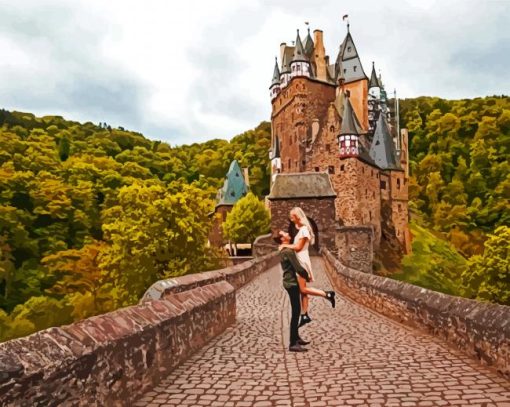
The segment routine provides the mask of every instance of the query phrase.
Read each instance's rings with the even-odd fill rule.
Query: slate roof
[[[307,62],[308,60],[307,56],[305,54],[304,48],[301,39],[300,40],[299,30],[297,30],[297,34],[292,61],[293,62]]]
[[[279,138],[276,134],[275,136],[274,143],[272,150],[271,159],[280,158],[280,145]]]
[[[273,85],[280,84],[280,73],[278,65],[277,59],[275,56],[275,64],[271,86],[272,87]]]
[[[240,167],[237,161],[233,160],[230,166],[225,179],[223,187],[218,190],[218,194],[217,198],[218,202],[216,206],[225,205],[233,205],[241,198],[247,194],[248,188],[246,184]]]
[[[344,109],[342,117],[342,121],[340,135],[359,135],[359,130],[358,132],[359,127],[356,122],[355,114],[349,99],[350,98],[346,97],[344,103]]]
[[[292,59],[294,52],[294,47],[289,46],[285,46],[282,59],[282,64],[281,73],[289,73],[291,72],[290,67],[290,63]]]
[[[305,37],[304,45],[304,49],[305,55],[309,58],[311,57],[314,49],[314,43],[312,38],[310,34],[310,30],[308,27],[308,33],[306,39]]]
[[[369,84],[369,89],[375,87],[381,87],[378,80],[375,69],[375,65],[373,61],[372,64],[372,70],[370,79]]]
[[[341,71],[345,78],[345,83],[348,83],[363,79],[368,79],[364,71],[351,34],[348,32],[340,47],[335,64],[336,68],[336,75],[337,80]]]
[[[397,159],[396,149],[392,139],[390,131],[384,114],[380,114],[376,125],[372,142],[369,153],[371,158],[372,158],[377,166],[383,169],[392,169],[399,170],[401,169],[399,161]]]
[[[313,198],[336,197],[335,193],[332,186],[329,175],[326,173],[312,172],[305,172],[303,173],[291,173],[277,174],[269,195],[268,199],[308,198]]]

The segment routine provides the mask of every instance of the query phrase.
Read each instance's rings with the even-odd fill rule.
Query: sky
[[[326,51],[334,61],[346,32],[342,16],[348,13],[351,31],[365,71],[369,77],[372,60],[380,71],[388,93],[396,89],[399,97],[436,96],[452,99],[510,93],[510,0],[318,0],[217,0],[211,1],[135,0],[0,0],[0,108],[30,112],[39,115],[61,115],[70,120],[102,122],[140,132],[150,139],[166,141],[172,145],[204,141],[215,138],[229,139],[270,119],[269,87],[280,42],[293,43],[298,28],[306,36],[305,20],[310,23],[310,29],[323,29]]]

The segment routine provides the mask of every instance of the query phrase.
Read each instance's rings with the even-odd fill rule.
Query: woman
[[[290,219],[295,225],[298,231],[294,238],[293,244],[281,245],[281,248],[288,247],[296,251],[296,255],[301,265],[308,273],[309,277],[309,281],[313,282],[314,278],[308,249],[310,244],[314,244],[315,237],[313,231],[305,214],[301,208],[295,207],[290,212]],[[326,292],[315,288],[306,286],[306,281],[302,276],[297,275],[300,290],[302,298],[302,304],[301,308],[302,312],[301,319],[299,327],[312,321],[308,314],[309,295],[323,297],[330,301],[334,309],[335,305],[335,291],[329,291]]]

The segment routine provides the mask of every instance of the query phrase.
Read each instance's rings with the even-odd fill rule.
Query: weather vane
[[[342,20],[347,23],[347,30],[349,31],[350,24],[349,22],[349,18],[348,14],[344,14],[346,15],[343,15]]]

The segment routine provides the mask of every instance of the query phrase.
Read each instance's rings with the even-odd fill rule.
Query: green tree
[[[226,220],[223,224],[223,231],[226,238],[236,243],[252,243],[257,236],[267,233],[270,228],[270,215],[264,205],[253,193],[249,192],[246,196],[242,198],[234,205],[232,209],[227,215]]]
[[[462,275],[462,277],[467,295],[480,300],[496,302],[506,305],[510,305],[510,227],[504,226],[500,226],[495,230],[494,234],[490,234],[485,244],[485,249],[483,255],[475,255],[469,260],[467,268]]]

